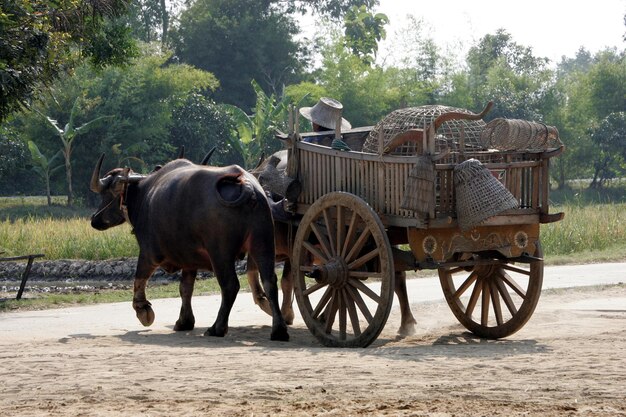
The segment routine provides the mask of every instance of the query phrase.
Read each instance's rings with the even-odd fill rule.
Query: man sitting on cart
[[[341,132],[351,129],[351,123],[342,117],[343,105],[338,101],[334,99],[326,97],[322,97],[313,107],[306,107],[300,108],[300,114],[310,121],[314,132],[328,132],[328,135],[320,135],[305,137],[303,141],[325,146],[329,146],[329,141],[331,148],[339,150],[350,150],[347,144],[334,136],[338,121],[341,120],[340,128]]]

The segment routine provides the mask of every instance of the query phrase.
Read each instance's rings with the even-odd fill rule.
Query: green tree
[[[2,81],[0,91],[0,122],[4,121],[9,114],[24,107],[28,107],[41,91],[63,72],[73,68],[82,58],[88,58],[98,65],[114,62],[124,62],[133,51],[133,44],[123,27],[115,24],[114,19],[125,13],[128,0],[58,0],[54,1],[34,0],[9,0],[3,2],[0,8],[0,77]]]
[[[233,105],[223,104],[224,108],[233,116],[239,136],[238,151],[244,156],[245,166],[254,167],[262,155],[268,156],[281,148],[280,141],[275,138],[276,130],[285,131],[289,102],[288,96],[284,96],[279,99],[272,94],[268,96],[254,80],[252,84],[257,97],[253,112],[250,116],[242,109]],[[301,102],[295,103],[298,107]]]
[[[216,93],[215,100],[235,105],[243,109],[251,109],[255,103],[255,93],[251,86],[251,81],[256,79],[264,90],[278,94],[284,84],[288,84],[297,79],[302,70],[301,55],[301,47],[293,38],[298,32],[298,28],[292,17],[283,13],[268,0],[197,0],[189,8],[182,12],[178,29],[172,36],[175,43],[176,54],[182,61],[212,73],[219,79],[221,87]]]
[[[14,129],[10,128],[8,124],[0,125],[0,180],[6,177],[11,176],[19,167],[24,165],[26,161],[26,146],[20,139]]]
[[[313,105],[323,95],[337,99],[344,105],[343,115],[354,126],[365,126],[375,124],[382,116],[399,107],[406,102],[407,94],[397,69],[384,70],[383,68],[366,64],[346,47],[344,39],[338,32],[333,32],[333,41],[326,45],[322,51],[322,68],[314,74],[314,83],[318,86],[316,90],[311,89],[311,94],[307,100],[307,105]],[[298,97],[294,91],[301,93],[309,86],[311,82],[307,82],[302,85],[288,86],[285,90],[286,95],[292,97]]]
[[[159,41],[165,49],[169,44],[169,31],[172,21],[176,16],[175,10],[179,9],[183,6],[184,0],[137,0],[130,3],[128,15],[129,26],[132,28],[133,34],[136,38],[147,43]]]
[[[144,56],[132,60],[132,65],[121,67],[111,66],[98,70],[88,65],[77,67],[73,75],[65,75],[50,86],[50,93],[35,107],[43,114],[55,120],[68,122],[76,97],[81,97],[73,122],[77,126],[102,116],[113,116],[108,122],[91,125],[89,129],[80,133],[80,139],[72,142],[72,184],[74,196],[89,199],[92,195],[88,187],[88,179],[98,155],[103,152],[115,157],[107,157],[107,165],[128,166],[141,173],[151,169],[155,165],[169,161],[177,154],[178,140],[171,136],[171,128],[176,125],[174,111],[187,96],[202,91],[203,95],[211,93],[218,84],[214,77],[209,73],[181,64],[166,64],[171,56],[160,53],[160,46],[156,45],[150,52],[151,56]],[[56,128],[51,130],[49,121],[35,112],[25,112],[16,116],[14,123],[17,134],[25,140],[34,140],[44,155],[53,155],[59,148],[59,138]],[[65,182],[56,177],[51,180],[52,192],[59,191],[66,187]],[[205,152],[209,149],[202,149],[198,152]]]
[[[553,173],[558,174],[557,181],[561,188],[566,186],[566,180],[574,178],[599,178],[613,175],[603,168],[613,166],[614,160],[611,154],[620,151],[616,148],[612,150],[599,146],[591,137],[591,133],[601,124],[603,119],[612,113],[623,111],[626,94],[626,62],[623,55],[613,50],[600,51],[594,56],[584,49],[580,49],[574,58],[562,60],[556,72],[555,94],[559,96],[558,104],[552,106],[553,110],[547,112],[559,129],[562,138],[567,148],[567,152],[555,161]],[[602,183],[598,180],[592,182],[594,188]]]
[[[590,187],[593,188],[601,188],[606,181],[617,176],[625,172],[626,150],[626,111],[612,113],[603,119],[598,126],[591,130],[590,138],[597,147],[599,156],[595,158],[594,165],[594,173]]]
[[[608,49],[598,52],[594,59],[594,63],[590,69],[588,75],[590,79],[590,99],[592,103],[591,111],[599,119],[605,118],[609,114],[622,111],[626,108],[626,52],[619,54],[613,49]]]
[[[37,146],[33,141],[29,141],[28,144],[32,160],[34,164],[32,169],[44,182],[46,189],[47,202],[48,206],[52,205],[50,181],[51,176],[63,167],[63,163],[59,160],[62,158],[62,151],[58,151],[53,157],[49,159],[44,155],[41,152]]]
[[[470,48],[467,57],[469,80],[469,86],[472,98],[472,108],[481,108],[486,102],[493,100],[496,104],[489,116],[516,118],[541,121],[541,106],[543,98],[543,94],[552,82],[552,73],[547,66],[548,59],[536,57],[532,54],[532,48],[517,44],[505,30],[499,28],[494,35],[489,34],[484,36],[479,42],[477,46]]]
[[[243,164],[243,157],[240,153],[240,146],[235,133],[236,129],[234,122],[228,113],[219,105],[202,94],[195,92],[178,98],[173,103],[172,118],[170,130],[170,141],[177,149],[184,145],[186,158],[199,163],[205,154],[215,146],[215,151],[210,161],[211,165]]]
[[[81,98],[79,95],[75,100],[70,113],[68,121],[62,129],[57,121],[48,116],[42,115],[49,124],[55,131],[61,141],[62,145],[61,152],[64,158],[66,175],[67,189],[67,205],[72,206],[74,197],[72,183],[72,169],[71,158],[74,147],[74,142],[80,134],[85,132],[96,123],[106,118],[110,118],[110,116],[100,116],[86,122],[75,128],[74,121],[79,111]],[[29,143],[29,148],[31,148],[31,154],[33,154],[33,149]],[[37,147],[37,152],[39,151]]]
[[[368,11],[366,5],[359,6],[352,6],[346,14],[344,23],[345,31],[345,40],[346,44],[353,54],[359,57],[367,64],[372,64],[375,60],[378,49],[378,42],[385,38],[386,34],[384,26],[389,23],[389,19],[385,14],[379,13],[375,14]]]

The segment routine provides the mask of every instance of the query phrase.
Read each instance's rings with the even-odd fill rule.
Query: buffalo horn
[[[185,150],[185,146],[183,145],[181,145],[177,159],[182,159],[184,158]]]
[[[93,171],[90,183],[90,190],[96,193],[101,193],[104,188],[104,184],[100,177],[100,172],[103,161],[105,154],[103,153],[100,157]]]
[[[206,155],[201,162],[200,165],[208,165],[211,157],[214,152],[216,149],[215,145]]]

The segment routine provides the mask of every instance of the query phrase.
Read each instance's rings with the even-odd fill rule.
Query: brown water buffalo
[[[145,176],[135,174],[126,169],[117,168],[110,171],[101,179],[100,172],[104,155],[101,156],[93,172],[90,185],[91,190],[100,194],[102,200],[98,211],[92,216],[91,223],[95,229],[104,230],[128,221],[132,227],[140,248],[134,284],[133,307],[141,323],[147,327],[153,323],[155,315],[145,293],[147,281],[158,266],[169,272],[182,270],[180,289],[182,303],[179,318],[175,325],[174,330],[192,330],[196,322],[191,305],[191,298],[198,268],[214,271],[221,289],[222,300],[216,321],[204,334],[223,337],[228,331],[228,317],[239,289],[239,283],[235,269],[235,261],[244,253],[248,253],[248,260],[259,272],[270,306],[272,321],[271,340],[289,340],[287,327],[279,308],[277,282],[274,267],[275,252],[273,224],[269,205],[264,192],[254,177],[236,165],[219,168],[196,165],[186,159],[178,159]]]

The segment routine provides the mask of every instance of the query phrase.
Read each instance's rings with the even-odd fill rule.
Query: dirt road
[[[411,281],[409,293],[419,329],[416,335],[399,340],[394,334],[399,324],[399,312],[395,306],[382,334],[371,347],[363,349],[333,349],[321,347],[299,318],[290,330],[291,342],[270,342],[270,318],[252,305],[250,294],[240,294],[232,312],[230,332],[224,339],[203,337],[203,333],[213,321],[219,304],[215,296],[194,298],[197,328],[193,332],[175,333],[171,328],[178,315],[179,299],[155,300],[153,304],[158,319],[150,329],[143,328],[136,320],[130,302],[42,311],[0,314],[0,411],[6,416],[166,416],[215,415],[238,416],[358,416],[373,415],[440,416],[465,415],[540,416],[626,416],[626,284],[544,290],[535,314],[521,331],[504,340],[492,341],[477,339],[458,324],[440,296],[428,299],[428,279]]]

